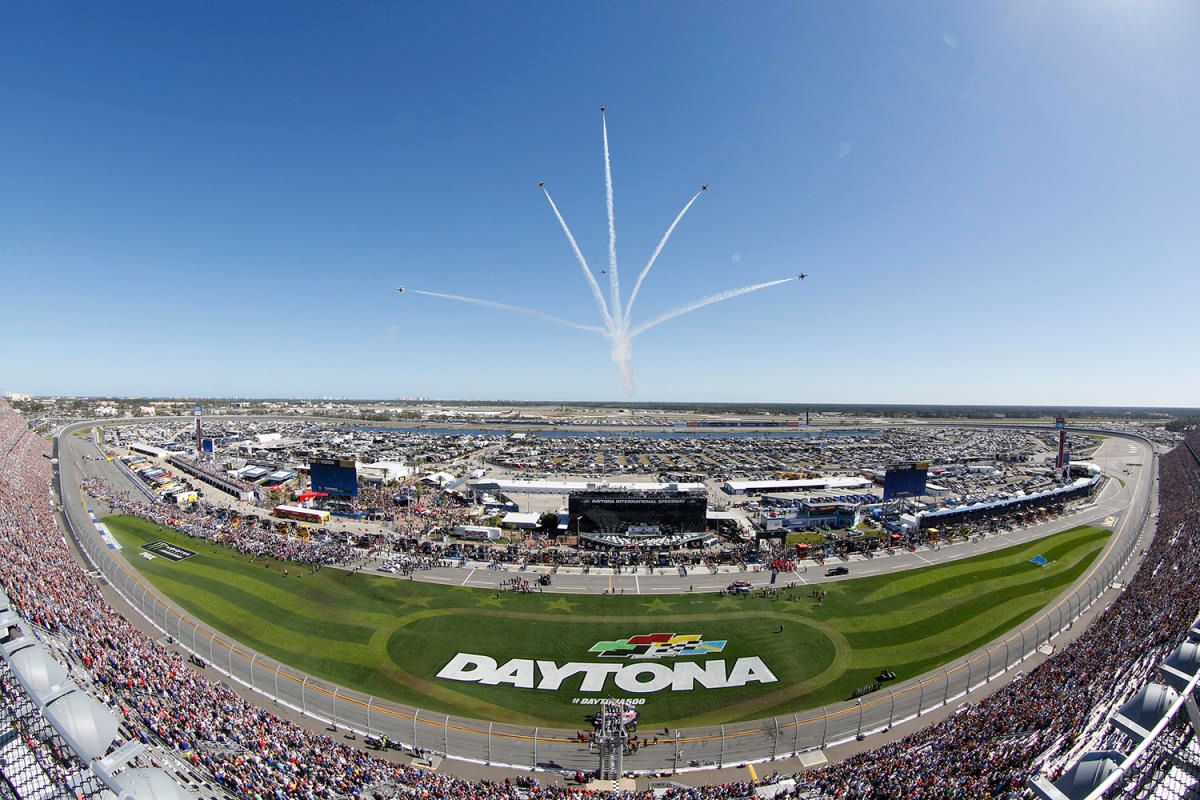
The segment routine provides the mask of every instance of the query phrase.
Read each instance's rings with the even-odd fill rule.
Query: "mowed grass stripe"
[[[917,653],[910,652],[908,648],[892,648],[890,654],[885,649],[872,654],[882,666],[891,669],[901,675],[920,675],[946,663],[950,660],[967,654],[1002,636],[1030,618],[1036,609],[1022,609],[999,621],[989,629],[979,629],[970,641],[965,641],[947,657],[943,655],[919,653],[921,657],[913,658]],[[1011,653],[1015,655],[1020,646],[1019,643],[1010,647]],[[996,655],[997,665],[1003,656]],[[1004,649],[1002,644],[998,649],[1002,653]],[[986,665],[978,669],[986,669]]]
[[[962,569],[939,580],[935,587],[937,594],[929,598],[929,585],[910,588],[906,591],[873,600],[867,604],[866,609],[876,610],[894,604],[925,602],[936,598],[955,599],[990,589],[992,586],[1011,583],[1013,579],[1014,569],[1020,569],[1022,565],[1033,571],[1045,569],[1029,561],[1036,555],[1043,555],[1052,566],[1057,562],[1070,562],[1079,552],[1094,549],[1097,543],[1102,547],[1106,537],[1101,531],[1093,535],[1060,542],[1048,549],[1027,551],[996,562],[993,567],[981,569]]]
[[[1027,562],[1036,555],[1043,555],[1052,560],[1069,551],[1082,542],[1105,541],[1110,533],[1106,529],[1084,526],[1054,536],[1052,541],[1042,540],[1018,545],[978,557],[959,560],[936,566],[939,571],[939,586],[948,587],[969,586],[973,575],[984,579],[1003,576],[1016,563]],[[878,582],[864,599],[867,604],[902,599],[906,593],[928,591],[928,581],[924,574],[930,567],[900,573],[887,581],[887,576],[877,576],[864,580]]]
[[[1031,616],[1090,566],[1110,533],[1096,528],[1078,529],[984,555],[896,574],[826,584],[829,594],[822,606],[810,597],[813,587],[781,588],[776,597],[719,596],[715,593],[643,596],[503,593],[328,569],[310,575],[302,566],[250,560],[225,548],[132,518],[111,517],[107,521],[133,567],[194,615],[247,646],[321,679],[435,712],[492,718],[533,725],[583,727],[590,708],[570,702],[583,694],[576,678],[556,693],[437,679],[436,674],[458,651],[487,655],[501,664],[512,658],[551,660],[556,663],[600,661],[589,649],[595,642],[654,632],[676,632],[729,641],[720,656],[730,668],[739,657],[759,656],[780,680],[775,683],[688,692],[644,694],[643,721],[647,726],[709,724],[787,713],[843,699],[886,667],[907,679],[973,650]],[[138,544],[160,538],[198,552],[183,562],[137,557]],[[1027,563],[1039,552],[1056,563],[1043,569]],[[609,682],[603,692],[586,696],[630,696]]]
[[[200,592],[206,592],[212,597],[227,596],[233,598],[251,613],[302,634],[310,627],[327,636],[336,636],[352,642],[367,642],[375,629],[329,619],[329,605],[320,601],[324,592],[296,592],[289,582],[305,579],[299,575],[284,577],[277,563],[258,561],[256,565],[243,561],[246,557],[216,545],[198,540],[175,541],[181,535],[176,531],[135,518],[121,518],[119,525],[123,531],[136,539],[138,549],[144,543],[166,538],[198,552],[186,561],[188,570],[175,569],[176,562],[161,558],[146,561],[142,571],[152,575],[165,575],[175,580],[189,582]]]
[[[193,591],[184,591],[185,595],[197,598],[203,597],[205,608],[228,608],[231,613],[225,617],[229,620],[259,620],[292,636],[302,636],[323,641],[336,641],[351,644],[367,644],[376,629],[322,617],[312,616],[296,607],[290,608],[273,603],[262,594],[243,588],[244,584],[232,584],[196,571],[190,572],[174,571],[165,576],[177,587],[187,586]],[[263,588],[267,584],[256,582]]]
[[[282,630],[266,620],[247,615],[237,606],[206,593],[198,595],[192,593],[193,586],[161,575],[155,583],[184,608],[211,626],[225,633],[231,638],[246,646],[262,652],[285,663],[306,669],[323,662],[312,657],[318,653],[340,653],[337,657],[328,661],[336,662],[338,674],[358,662],[346,657],[351,654],[353,645],[342,643],[340,647],[334,647],[326,639]],[[202,655],[209,654],[202,637],[196,644]],[[214,654],[218,659],[223,650],[219,649]],[[188,641],[188,634],[184,631],[183,640]]]
[[[886,626],[879,624],[883,616],[872,617],[869,621],[839,625],[853,646],[864,646],[866,641],[906,641],[914,644],[922,639],[921,632],[928,629],[930,620],[940,618],[943,628],[957,623],[959,619],[983,618],[992,610],[1010,602],[1032,597],[1041,605],[1054,596],[1063,584],[1064,575],[1070,583],[1083,572],[1104,546],[1103,541],[1078,547],[1070,554],[1057,561],[1053,568],[1041,567],[1023,562],[1021,568],[1029,570],[1024,577],[1005,583],[990,581],[975,593],[953,597],[937,595],[918,603],[910,604],[907,608],[915,618],[906,626]],[[832,598],[835,611],[839,606],[839,598]]]
[[[216,554],[201,553],[188,560],[188,574],[196,577],[198,587],[207,579],[221,587],[218,592],[240,592],[244,602],[251,598],[255,605],[262,603],[264,613],[279,612],[280,617],[297,614],[305,615],[315,621],[327,616],[330,608],[344,608],[366,616],[378,610],[378,605],[363,604],[359,607],[352,606],[346,596],[328,590],[331,584],[321,583],[312,591],[296,592],[292,583],[309,577],[307,568],[297,565],[284,565],[291,568],[288,576],[284,577],[278,563],[259,560],[252,563],[245,561],[245,556],[219,548]],[[180,570],[172,570],[171,561],[161,562],[157,559],[149,563],[147,571],[177,574]],[[363,628],[348,639],[366,641],[373,629],[368,627]],[[150,542],[161,536],[170,529],[157,529],[147,535]],[[379,613],[380,621],[386,620],[387,615]]]

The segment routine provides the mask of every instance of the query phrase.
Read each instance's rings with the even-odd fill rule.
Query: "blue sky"
[[[1005,3],[555,3],[7,4],[0,11],[0,259],[7,303],[0,319],[0,388],[16,392],[106,394],[614,399],[623,396],[603,338],[485,309],[393,291],[395,285],[490,298],[593,324],[598,315],[565,238],[536,184],[545,179],[595,270],[607,266],[607,230],[598,106],[607,105],[616,199],[617,248],[625,292],[677,211],[702,182],[712,185],[679,227],[640,294],[641,319],[716,291],[806,272],[812,277],[707,308],[647,332],[633,344],[638,400],[1198,405],[1197,255],[1200,245],[1200,4],[1111,0]]]

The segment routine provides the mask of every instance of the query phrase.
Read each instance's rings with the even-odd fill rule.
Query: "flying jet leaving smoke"
[[[622,301],[616,252],[616,237],[611,160],[609,149],[605,107],[601,107],[606,199],[609,238],[608,269],[600,272],[608,276],[609,296],[606,300],[594,274],[544,182],[538,183],[569,242],[600,313],[602,325],[588,325],[552,316],[536,310],[479,298],[400,287],[397,292],[416,294],[460,302],[532,317],[574,329],[600,334],[611,342],[611,359],[617,365],[625,392],[632,397],[635,388],[631,364],[633,339],[651,328],[704,307],[743,295],[806,278],[806,274],[756,284],[715,294],[684,305],[636,325],[632,325],[632,313],[640,288],[678,225],[695,202],[709,187],[705,183],[686,203],[670,225],[637,278],[627,303],[622,308]]]

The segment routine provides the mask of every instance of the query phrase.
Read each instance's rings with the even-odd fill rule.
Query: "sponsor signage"
[[[173,561],[182,561],[197,554],[193,551],[162,540],[156,540],[140,546],[145,550],[157,555]]]
[[[598,642],[590,648],[588,652],[598,653],[601,657],[618,658],[643,659],[700,655],[710,655],[722,652],[726,644],[726,640],[708,641],[701,641],[701,636],[696,634],[680,635],[669,633],[656,633],[635,636],[620,640]]]
[[[720,654],[728,643],[724,640],[704,640],[697,634],[658,633],[633,636],[623,639],[597,642],[587,651],[605,659],[630,661],[634,663],[572,662],[560,664],[548,660],[515,658],[500,664],[491,656],[459,652],[436,674],[439,679],[549,691],[571,688],[586,693],[608,692],[610,684],[625,692],[643,694],[665,691],[692,691],[698,688],[711,689],[739,687],[754,683],[768,684],[779,681],[759,656],[749,656],[734,660],[680,661],[673,664],[658,663],[660,659]]]

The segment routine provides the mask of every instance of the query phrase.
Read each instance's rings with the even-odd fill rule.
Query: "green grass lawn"
[[[643,720],[653,726],[699,725],[752,719],[843,700],[886,666],[904,680],[977,648],[1034,614],[1082,574],[1102,549],[1110,531],[1086,526],[986,555],[917,570],[825,584],[829,596],[819,607],[806,587],[780,591],[776,599],[712,594],[658,595],[505,594],[326,568],[315,575],[296,565],[259,561],[133,517],[113,516],[103,520],[125,548],[126,559],[162,591],[199,618],[245,644],[308,673],[374,695],[446,713],[542,725],[581,727],[590,708],[571,703],[575,697],[644,697]],[[662,664],[723,658],[731,669],[736,658],[759,656],[779,681],[738,687],[633,695],[608,684],[603,693],[582,693],[579,676],[566,679],[558,692],[443,680],[434,676],[459,652],[487,655],[501,664],[511,658],[613,663],[587,651],[595,642],[658,632],[690,634],[728,642],[719,656],[664,658]],[[184,561],[138,558],[139,546],[159,538],[197,552]],[[1050,562],[1042,568],[1028,561],[1043,554]]]

